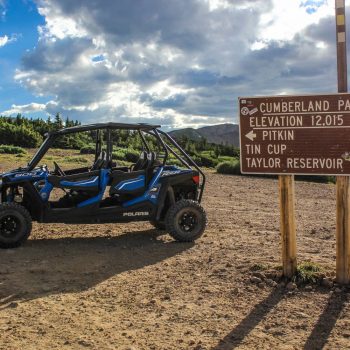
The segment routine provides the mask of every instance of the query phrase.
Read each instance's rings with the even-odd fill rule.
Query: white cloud
[[[5,46],[9,41],[9,39],[7,35],[0,37],[0,47]]]
[[[320,19],[329,16],[334,15],[334,0],[309,1],[301,0],[284,1],[278,0],[273,0],[273,6],[272,10],[262,15],[259,23],[261,30],[258,36],[258,39],[264,41],[290,41],[295,35],[303,30],[308,26],[312,24],[319,23]],[[311,2],[314,5],[306,5]]]
[[[18,35],[14,34],[10,37],[6,36],[8,35],[0,36],[0,47],[2,47],[10,43],[17,41],[17,39]]]
[[[45,18],[46,24],[39,28],[40,37],[37,46],[23,56],[21,68],[16,71],[15,79],[35,94],[53,96],[53,100],[46,104],[34,104],[12,107],[10,111],[42,111],[53,114],[57,112],[86,121],[105,120],[162,122],[173,127],[204,125],[221,122],[232,122],[236,115],[236,96],[241,95],[269,95],[284,92],[309,92],[323,89],[331,91],[334,68],[329,66],[329,62],[334,58],[333,41],[334,9],[331,0],[314,1],[248,0],[208,0],[204,1],[186,0],[169,1],[153,0],[152,5],[146,0],[135,2],[103,2],[95,0],[37,0],[40,12]]]
[[[0,113],[2,115],[11,115],[20,113],[23,114],[27,113],[40,112],[45,111],[46,107],[47,104],[30,103],[30,104],[21,105],[17,105],[13,104],[9,110],[4,111]]]

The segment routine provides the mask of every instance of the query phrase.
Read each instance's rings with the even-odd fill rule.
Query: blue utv
[[[0,248],[12,248],[20,245],[27,240],[31,232],[33,222],[83,224],[141,221],[149,221],[157,228],[166,230],[175,240],[185,242],[194,241],[202,235],[207,223],[206,214],[200,203],[202,198],[205,182],[205,175],[193,160],[170,135],[160,130],[160,126],[143,124],[100,123],[96,124],[71,127],[48,133],[46,139],[26,167],[16,169],[0,175]],[[65,137],[78,132],[85,132],[94,137],[95,153],[93,164],[83,168],[64,170],[54,161],[52,170],[46,164],[39,165],[47,151],[55,145],[55,141],[60,137]],[[118,134],[119,130],[127,130],[130,137],[140,137],[143,149],[137,161],[130,166],[119,166],[112,159],[113,147],[118,146]],[[159,150],[158,154],[151,150],[149,138],[154,138]],[[168,165],[170,159],[176,159],[179,166]],[[63,194],[59,198],[53,194],[59,188]]]

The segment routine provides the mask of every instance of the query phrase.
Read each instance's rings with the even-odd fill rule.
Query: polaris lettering
[[[140,216],[148,216],[149,214],[149,212],[126,212],[122,214],[124,215],[123,216],[133,217]]]

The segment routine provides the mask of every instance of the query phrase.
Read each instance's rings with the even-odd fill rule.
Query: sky
[[[166,129],[172,129],[238,122],[237,107],[239,96],[323,93],[337,93],[334,0],[101,0],[0,0],[0,115],[14,115],[20,113],[28,117],[46,117],[57,114],[86,123],[111,121],[137,123],[142,122],[160,124]]]

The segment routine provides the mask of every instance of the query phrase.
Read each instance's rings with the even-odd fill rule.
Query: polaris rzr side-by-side
[[[137,124],[101,123],[90,125],[76,126],[48,133],[46,139],[26,167],[20,168],[1,174],[0,179],[0,248],[12,248],[20,245],[29,237],[32,227],[32,221],[44,223],[74,223],[79,224],[142,221],[149,221],[157,228],[166,230],[177,241],[194,241],[202,235],[206,226],[206,214],[200,203],[202,198],[205,182],[205,175],[193,160],[170,135],[161,130],[158,125]],[[54,161],[52,170],[46,165],[40,164],[48,150],[53,147],[58,138],[71,136],[75,133],[88,133],[95,140],[95,156],[91,166],[64,170]],[[142,150],[137,161],[129,166],[119,165],[112,160],[113,148],[118,146],[118,133],[122,130],[127,130],[129,137],[140,137]],[[154,138],[159,153],[155,152],[149,145],[150,138]],[[169,165],[170,158],[177,161],[177,165]],[[57,191],[62,193],[61,197],[53,194]]]

